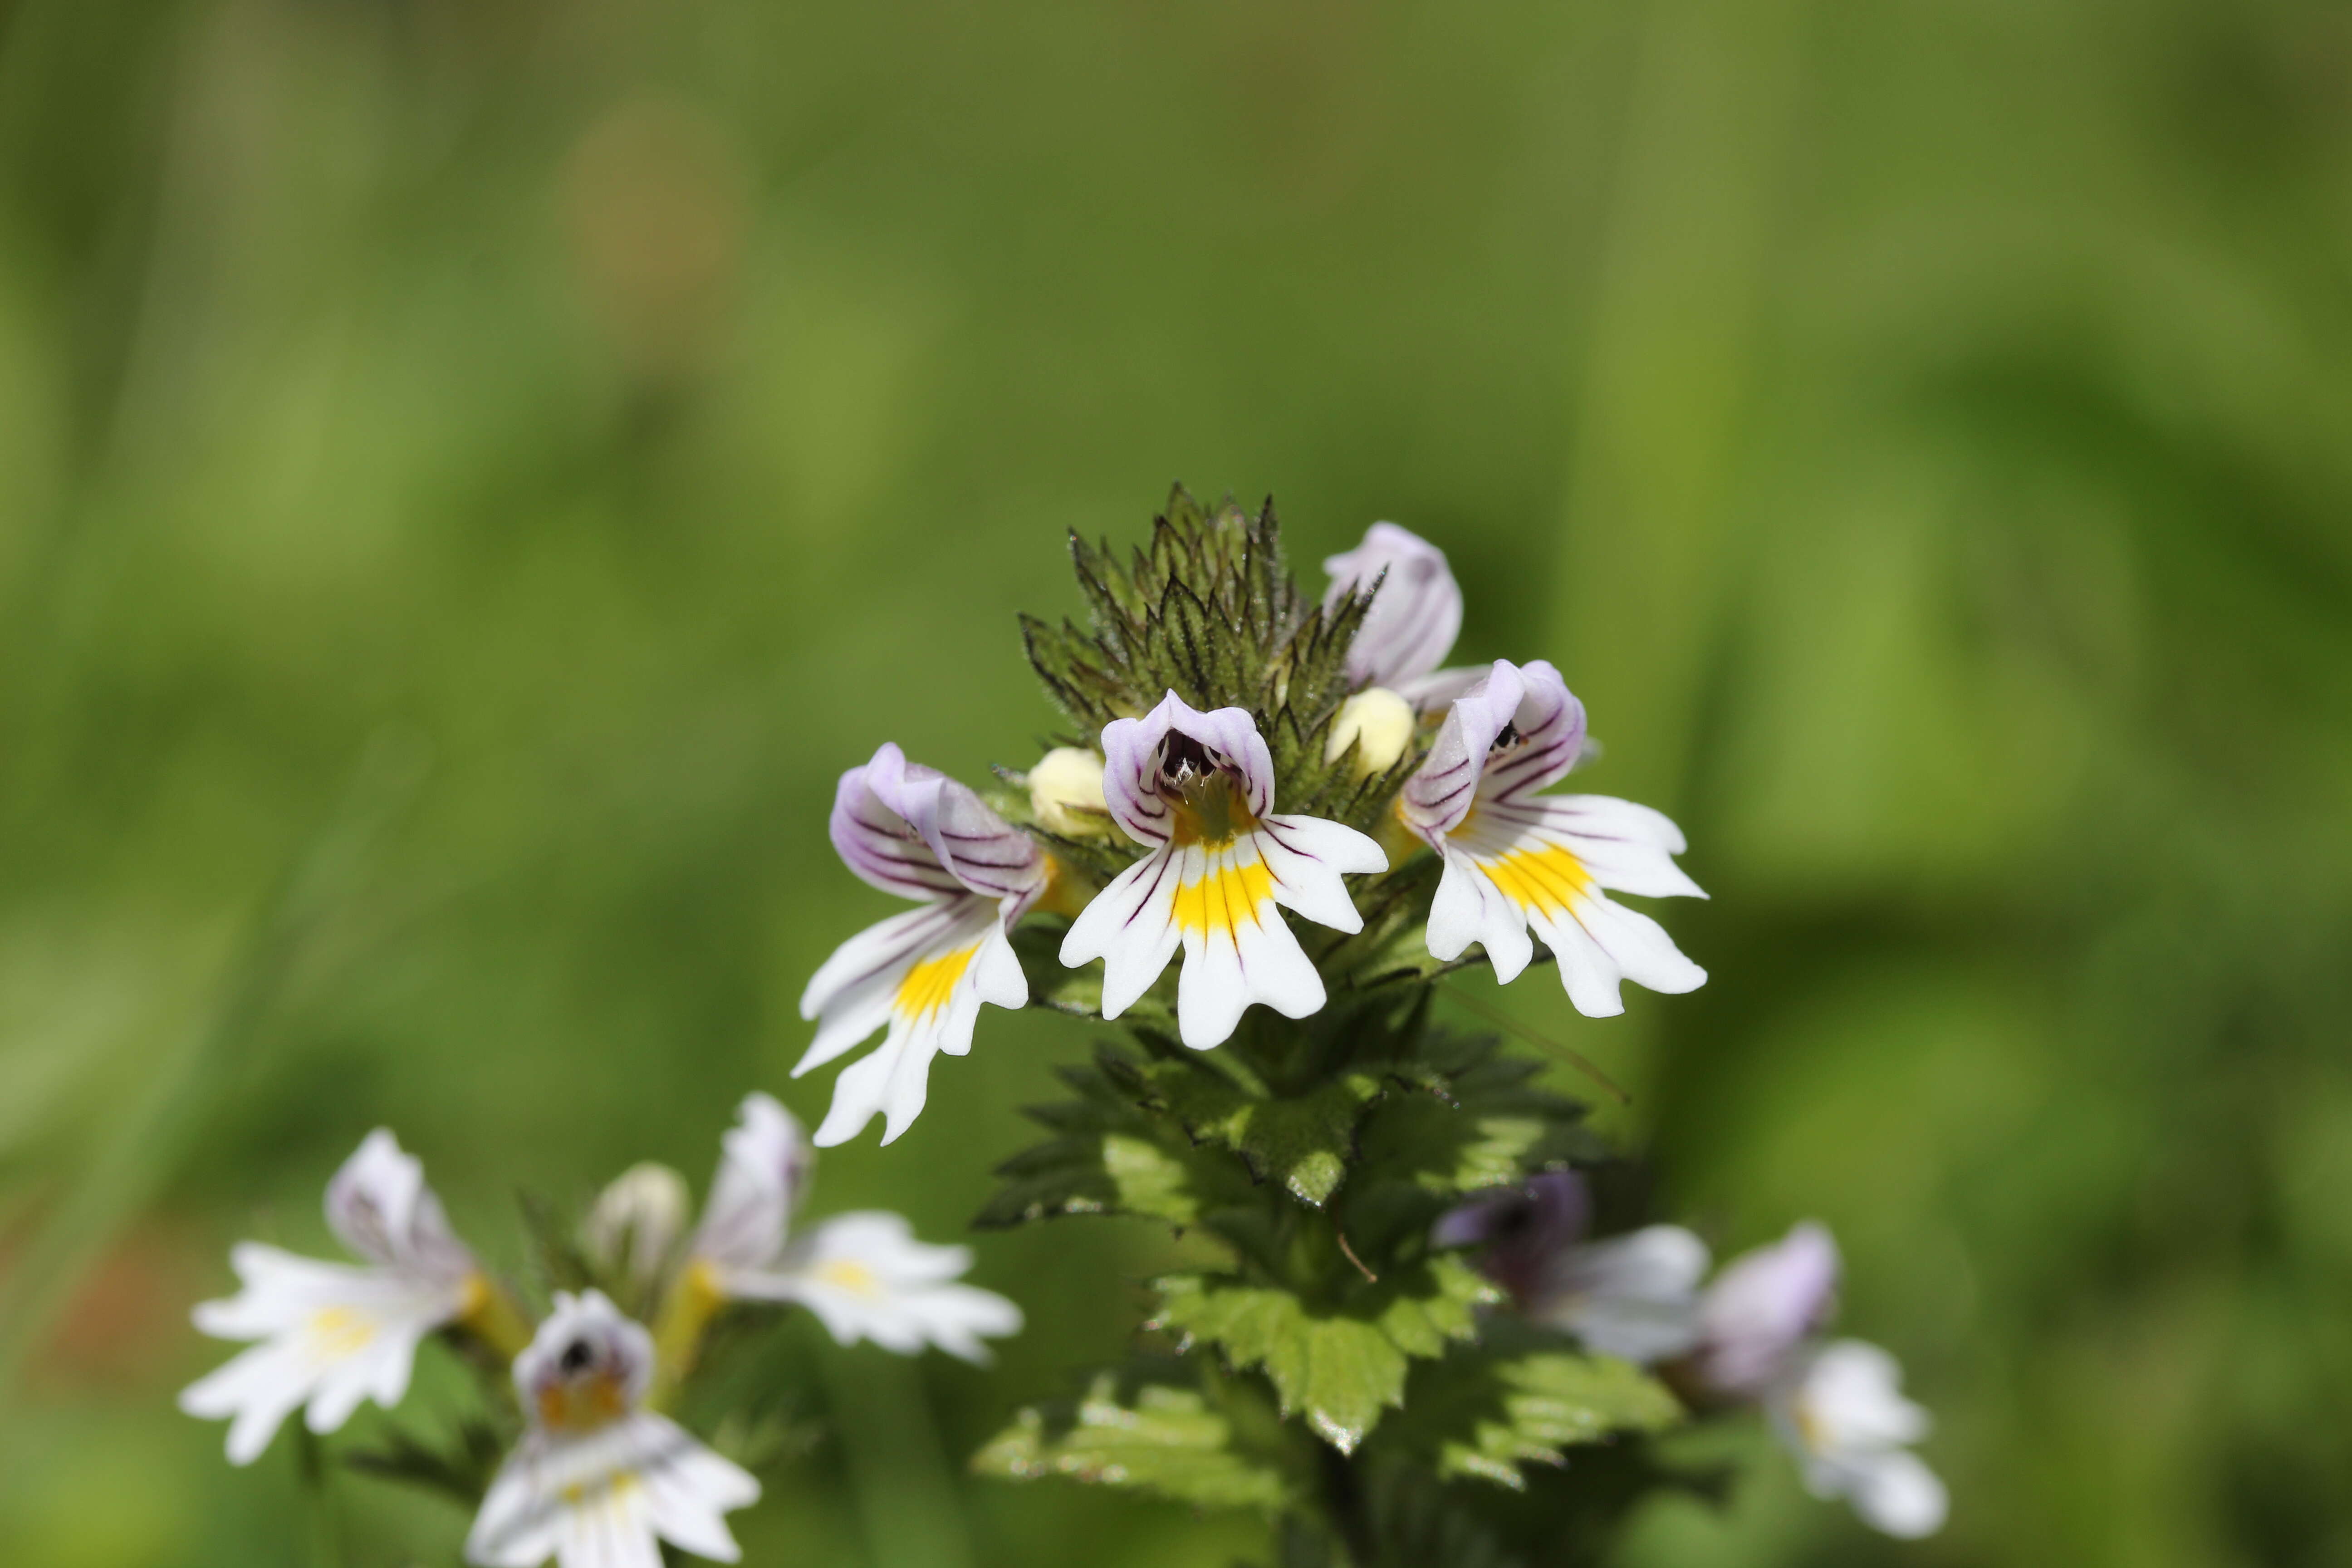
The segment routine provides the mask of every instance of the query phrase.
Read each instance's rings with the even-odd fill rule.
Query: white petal
[[[1627,1236],[1575,1248],[1567,1256],[1559,1284],[1562,1303],[1547,1316],[1579,1335],[1590,1350],[1645,1364],[1688,1351],[1699,1339],[1698,1284],[1708,1264],[1707,1247],[1697,1237],[1678,1226],[1652,1226]]]
[[[1585,795],[1549,797],[1481,808],[1499,820],[1520,826],[1528,841],[1558,845],[1570,852],[1599,887],[1637,895],[1706,897],[1702,889],[1673,861],[1682,837],[1668,819],[1648,808],[1605,797]]]
[[[1483,946],[1499,981],[1507,984],[1517,977],[1531,961],[1534,950],[1525,914],[1507,898],[1476,863],[1456,850],[1442,847],[1443,870],[1439,888],[1433,899],[1425,941],[1432,956],[1448,963],[1460,956],[1474,941]]]
[[[1906,1449],[1894,1449],[1854,1463],[1846,1489],[1858,1516],[1874,1529],[1900,1539],[1919,1539],[1935,1533],[1944,1525],[1948,1510],[1948,1494],[1943,1482],[1924,1462]]]
[[[1347,890],[1342,875],[1381,872],[1388,868],[1387,854],[1368,836],[1336,822],[1305,816],[1277,816],[1266,818],[1255,837],[1257,851],[1275,879],[1275,900],[1315,922],[1349,934],[1362,930],[1361,917]]]
[[[1023,1321],[1017,1307],[999,1295],[953,1281],[970,1266],[970,1253],[963,1247],[929,1246],[914,1239],[904,1217],[877,1210],[835,1216],[814,1229],[775,1269],[727,1277],[729,1293],[746,1299],[795,1301],[812,1310],[841,1344],[867,1339],[900,1353],[912,1353],[929,1343],[975,1362],[986,1357],[978,1338],[1016,1332]]]
[[[993,904],[976,896],[961,895],[897,914],[855,935],[839,946],[809,981],[799,1007],[803,1019],[825,1018],[825,1025],[795,1071],[803,1071],[833,1058],[865,1037],[859,1034],[842,1040],[836,1018],[845,1015],[872,1016],[877,1006],[887,1015],[890,998],[908,967],[940,948],[952,931],[973,923],[976,912],[993,913]]]
[[[1181,938],[1172,917],[1177,884],[1175,846],[1166,845],[1124,871],[1088,903],[1067,932],[1058,956],[1065,966],[1076,967],[1099,957],[1106,962],[1101,1016],[1115,1019],[1152,986],[1173,956]]]
[[[1564,989],[1578,1012],[1590,1018],[1621,1016],[1624,1010],[1620,991],[1622,971],[1609,952],[1575,920],[1533,912],[1528,923],[1556,957]]]
[[[1836,1448],[1886,1447],[1916,1443],[1927,1436],[1931,1425],[1927,1410],[1901,1394],[1901,1368],[1894,1357],[1880,1347],[1855,1340],[1841,1340],[1815,1353],[1804,1375],[1801,1396],[1811,1427],[1823,1434],[1826,1445]]]
[[[1626,979],[1662,994],[1684,994],[1705,984],[1706,973],[1681,952],[1663,928],[1653,919],[1597,893],[1578,900],[1572,907],[1573,917],[1613,959]]]
[[[1259,835],[1250,833],[1214,851],[1192,845],[1180,851],[1176,863],[1180,885],[1174,902],[1174,923],[1181,930],[1186,958],[1178,985],[1179,1037],[1194,1049],[1210,1048],[1228,1039],[1249,1005],[1261,1001],[1289,1017],[1307,1017],[1327,1000],[1323,982],[1276,910],[1273,872],[1263,858]],[[1294,860],[1293,870],[1306,869],[1305,863]]]
[[[178,1402],[183,1412],[203,1418],[233,1417],[226,1439],[226,1454],[232,1465],[248,1465],[265,1450],[284,1419],[309,1398],[315,1378],[298,1352],[284,1344],[268,1343],[251,1348],[182,1392]]]
[[[761,1492],[758,1482],[747,1471],[715,1453],[663,1416],[642,1413],[629,1418],[632,1438],[638,1454],[637,1473],[646,1491],[647,1517],[652,1531],[687,1551],[706,1558],[730,1563],[740,1560],[740,1550],[722,1518],[725,1512],[756,1503]]]

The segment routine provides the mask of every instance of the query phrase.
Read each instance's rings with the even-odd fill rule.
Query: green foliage
[[[1152,1325],[1192,1341],[1213,1343],[1232,1367],[1264,1369],[1286,1415],[1298,1411],[1319,1436],[1344,1453],[1353,1449],[1380,1421],[1385,1408],[1402,1405],[1409,1358],[1440,1356],[1450,1341],[1467,1338],[1474,1329],[1473,1308],[1496,1299],[1494,1289],[1453,1257],[1439,1257],[1402,1279],[1366,1280],[1341,1306],[1322,1310],[1292,1290],[1197,1275],[1171,1276],[1156,1282],[1162,1302]]]
[[[1678,1425],[1685,1415],[1679,1400],[1650,1373],[1623,1361],[1548,1347],[1507,1352],[1481,1351],[1460,1353],[1416,1382],[1410,1403],[1412,1434],[1427,1437],[1426,1457],[1442,1478],[1475,1477],[1520,1491],[1528,1485],[1522,1466],[1565,1464],[1565,1449],[1624,1435],[1651,1435]]]
[[[1330,722],[1351,690],[1345,657],[1372,595],[1351,594],[1328,609],[1303,595],[1287,573],[1272,501],[1252,516],[1227,500],[1213,509],[1202,505],[1176,486],[1146,545],[1122,558],[1110,546],[1071,536],[1073,564],[1089,612],[1088,627],[1022,617],[1029,660],[1058,706],[1079,726],[1069,743],[1097,747],[1101,730],[1114,720],[1144,714],[1171,690],[1197,710],[1239,705],[1251,710],[1271,751],[1277,782],[1276,807],[1366,826],[1378,820],[1419,758],[1412,749],[1380,774],[1358,778],[1353,755],[1324,756]],[[1101,847],[1057,841],[1077,865],[1095,866],[1104,855]]]
[[[1106,1372],[1095,1377],[1082,1399],[1023,1408],[1009,1426],[982,1448],[971,1463],[975,1473],[1019,1480],[1052,1476],[1139,1490],[1203,1507],[1278,1509],[1297,1500],[1296,1483],[1267,1453],[1248,1451],[1237,1421],[1213,1405],[1200,1389],[1165,1381],[1125,1380]]]

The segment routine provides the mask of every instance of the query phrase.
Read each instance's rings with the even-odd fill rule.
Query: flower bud
[[[1326,761],[1337,761],[1352,742],[1357,748],[1356,767],[1360,774],[1367,776],[1387,771],[1403,755],[1412,742],[1417,724],[1414,709],[1401,694],[1384,688],[1371,687],[1346,700],[1333,721],[1326,748]]]
[[[1094,751],[1059,746],[1048,752],[1026,774],[1032,806],[1038,825],[1050,832],[1072,837],[1107,833],[1112,826],[1103,786],[1104,759]]]
[[[650,1286],[667,1266],[685,1229],[691,1204],[685,1178],[668,1166],[648,1162],[632,1167],[610,1184],[598,1197],[583,1227],[583,1247],[590,1261],[604,1273],[622,1276],[637,1287]]]

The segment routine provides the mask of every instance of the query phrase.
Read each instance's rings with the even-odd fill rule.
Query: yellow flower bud
[[[1037,824],[1051,832],[1073,838],[1107,833],[1112,826],[1103,789],[1104,758],[1091,750],[1058,746],[1049,752],[1026,773],[1031,803]]]
[[[1332,724],[1326,750],[1327,761],[1336,761],[1352,742],[1357,748],[1356,769],[1363,776],[1384,772],[1399,760],[1411,745],[1417,727],[1415,710],[1401,694],[1384,688],[1371,687],[1352,696],[1342,705]]]

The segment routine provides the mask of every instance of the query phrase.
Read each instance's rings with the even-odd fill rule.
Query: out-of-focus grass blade
[[[244,1058],[302,960],[362,879],[374,850],[414,800],[427,771],[427,750],[415,737],[383,731],[369,742],[340,801],[290,863],[225,969],[210,1006],[168,1048],[146,1084],[98,1134],[87,1164],[37,1226],[0,1288],[0,1408],[13,1398],[23,1363],[108,1244],[171,1173],[225,1074]]]

